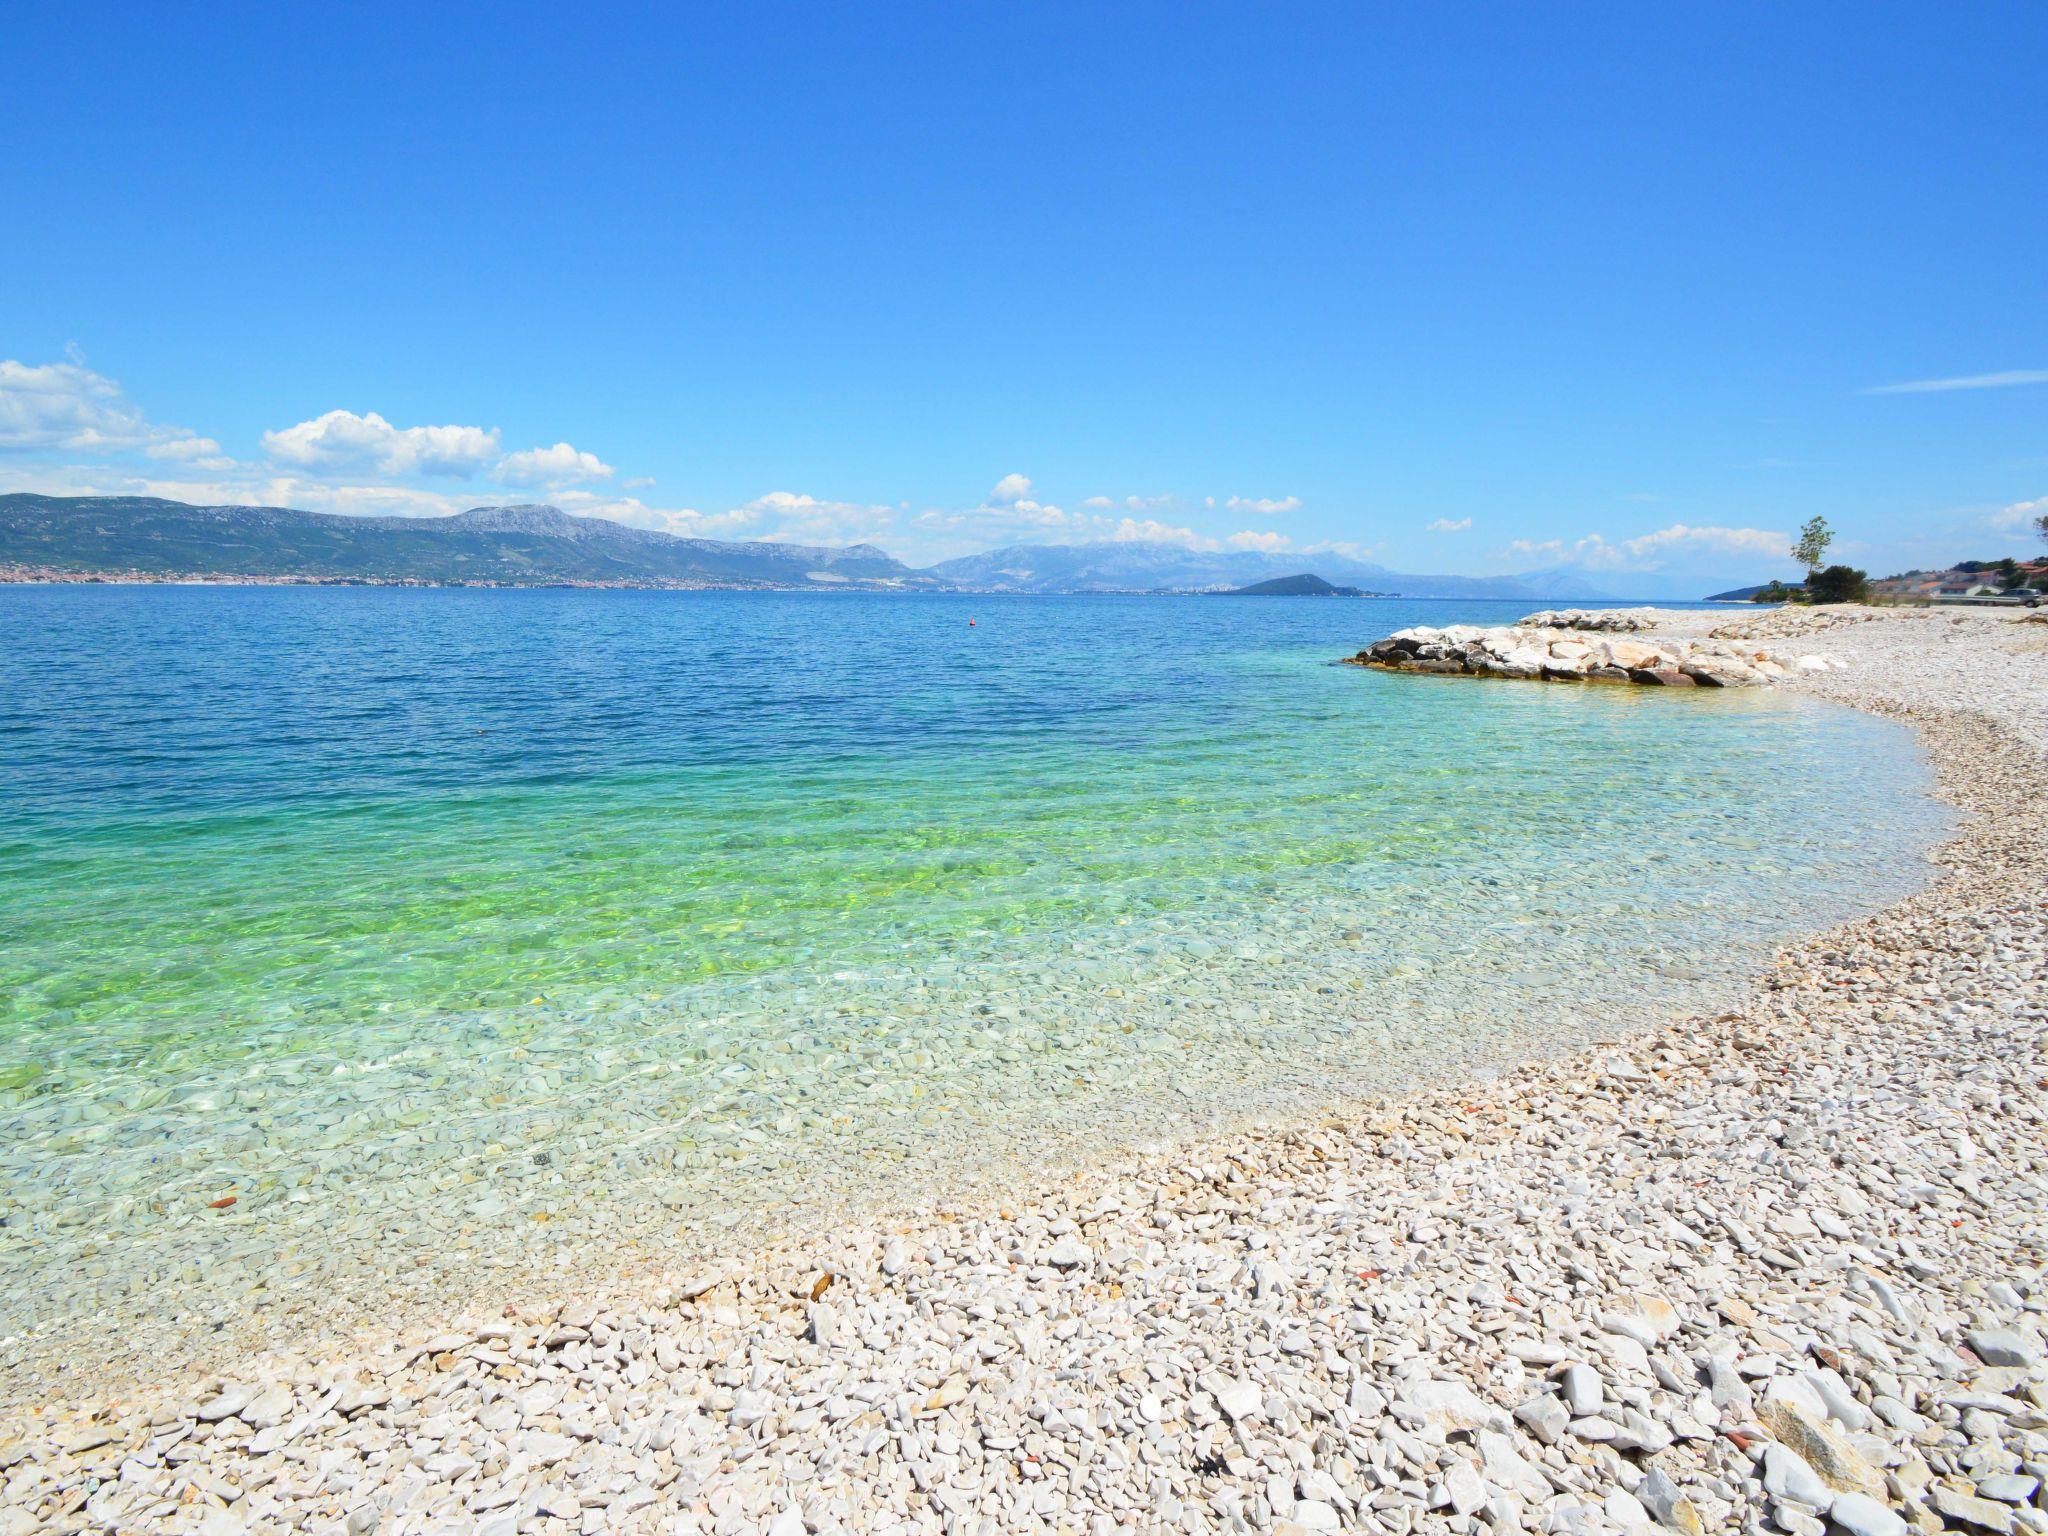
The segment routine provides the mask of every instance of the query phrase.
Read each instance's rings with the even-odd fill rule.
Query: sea
[[[737,1254],[777,1236],[1008,1199],[1035,1180],[1253,1124],[1313,1117],[1727,1005],[1786,940],[1876,908],[1922,885],[1950,818],[1906,729],[1787,690],[1654,690],[1391,675],[1334,664],[1402,625],[1512,622],[1517,604],[1363,599],[171,586],[0,586],[0,1369],[94,1369],[204,1355],[216,1339],[282,1339]]]

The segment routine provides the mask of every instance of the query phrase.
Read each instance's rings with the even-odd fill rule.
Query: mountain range
[[[0,565],[36,573],[489,583],[871,588],[1049,593],[1222,589],[1297,573],[1309,562],[1320,577],[1381,592],[1418,597],[1610,600],[1598,584],[1569,567],[1502,577],[1406,574],[1340,556],[1192,550],[1173,543],[1136,541],[1012,546],[915,570],[871,544],[837,548],[769,542],[686,538],[536,505],[479,507],[449,517],[421,518],[332,514],[262,506],[198,506],[155,498],[0,495]]]
[[[767,586],[880,584],[942,586],[868,544],[839,548],[685,538],[538,505],[480,507],[443,518],[376,517],[257,506],[198,506],[152,498],[15,495],[0,496],[0,565],[92,572],[523,584],[575,582]]]
[[[1610,596],[1574,573],[1544,572],[1540,583],[1527,576],[1475,577],[1402,573],[1330,553],[1306,557],[1299,553],[1273,554],[1251,551],[1192,551],[1178,544],[1134,541],[1057,545],[1018,545],[943,562],[930,568],[930,573],[956,585],[979,590],[1049,593],[1149,590],[1203,590],[1234,587],[1301,572],[1305,563],[1325,579],[1389,594],[1420,597],[1607,600]]]

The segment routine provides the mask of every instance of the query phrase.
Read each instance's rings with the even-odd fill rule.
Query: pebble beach
[[[1651,1030],[1620,1016],[1596,1049],[1119,1161],[901,1225],[862,1225],[674,1274],[649,1265],[545,1305],[451,1295],[436,1326],[240,1362],[73,1404],[17,1404],[0,1427],[0,1536],[36,1531],[513,1533],[1134,1532],[1782,1532],[2048,1531],[2048,1134],[2048,891],[2048,627],[1999,611],[1829,609],[1654,615],[1658,637],[1756,643],[1826,658],[1781,683],[1913,726],[1962,822],[1923,892],[1786,949],[1729,1009]],[[1413,687],[1546,686],[1414,677]]]

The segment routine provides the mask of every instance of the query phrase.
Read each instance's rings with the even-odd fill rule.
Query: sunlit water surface
[[[982,1180],[1569,1045],[1729,995],[1782,938],[1882,904],[1925,880],[1924,851],[1946,824],[1908,734],[1876,719],[1770,691],[1674,692],[1388,676],[1328,664],[1401,624],[1511,621],[1514,606],[1384,601],[354,590],[350,589],[0,589],[0,1332],[118,1355],[146,1325],[198,1335],[238,1320],[316,1322],[443,1290],[704,1250],[785,1221],[970,1189]]]

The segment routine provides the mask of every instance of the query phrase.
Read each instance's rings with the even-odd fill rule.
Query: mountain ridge
[[[0,496],[0,564],[71,573],[83,572],[538,585],[570,582],[626,585],[914,587],[940,585],[870,545],[838,548],[759,541],[731,542],[683,537],[594,517],[578,517],[546,504],[487,505],[437,519],[355,515],[237,504],[201,505],[144,497],[60,497],[18,493]]]
[[[480,506],[440,518],[345,514],[246,504],[201,505],[148,497],[71,497],[15,492],[0,496],[0,566],[62,579],[92,575],[525,585],[570,584],[1086,593],[1226,590],[1300,572],[1303,554],[1197,549],[1160,541],[1111,541],[1065,545],[1012,545],[916,569],[869,543],[840,547],[760,541],[719,541],[638,528],[597,516],[577,516],[544,502]],[[1616,601],[1608,591],[1567,568],[1499,577],[1411,574],[1326,552],[1311,557],[1326,578],[1390,595],[1538,601]]]
[[[1222,590],[1298,573],[1305,556],[1299,552],[1276,554],[1254,551],[1193,551],[1181,545],[1155,541],[1106,541],[1066,545],[1014,545],[941,562],[927,570],[955,584],[994,591],[1040,592],[1069,591]],[[1536,587],[1520,576],[1482,577],[1405,573],[1331,553],[1313,555],[1318,575],[1398,596],[1615,601],[1613,595],[1580,578]]]

